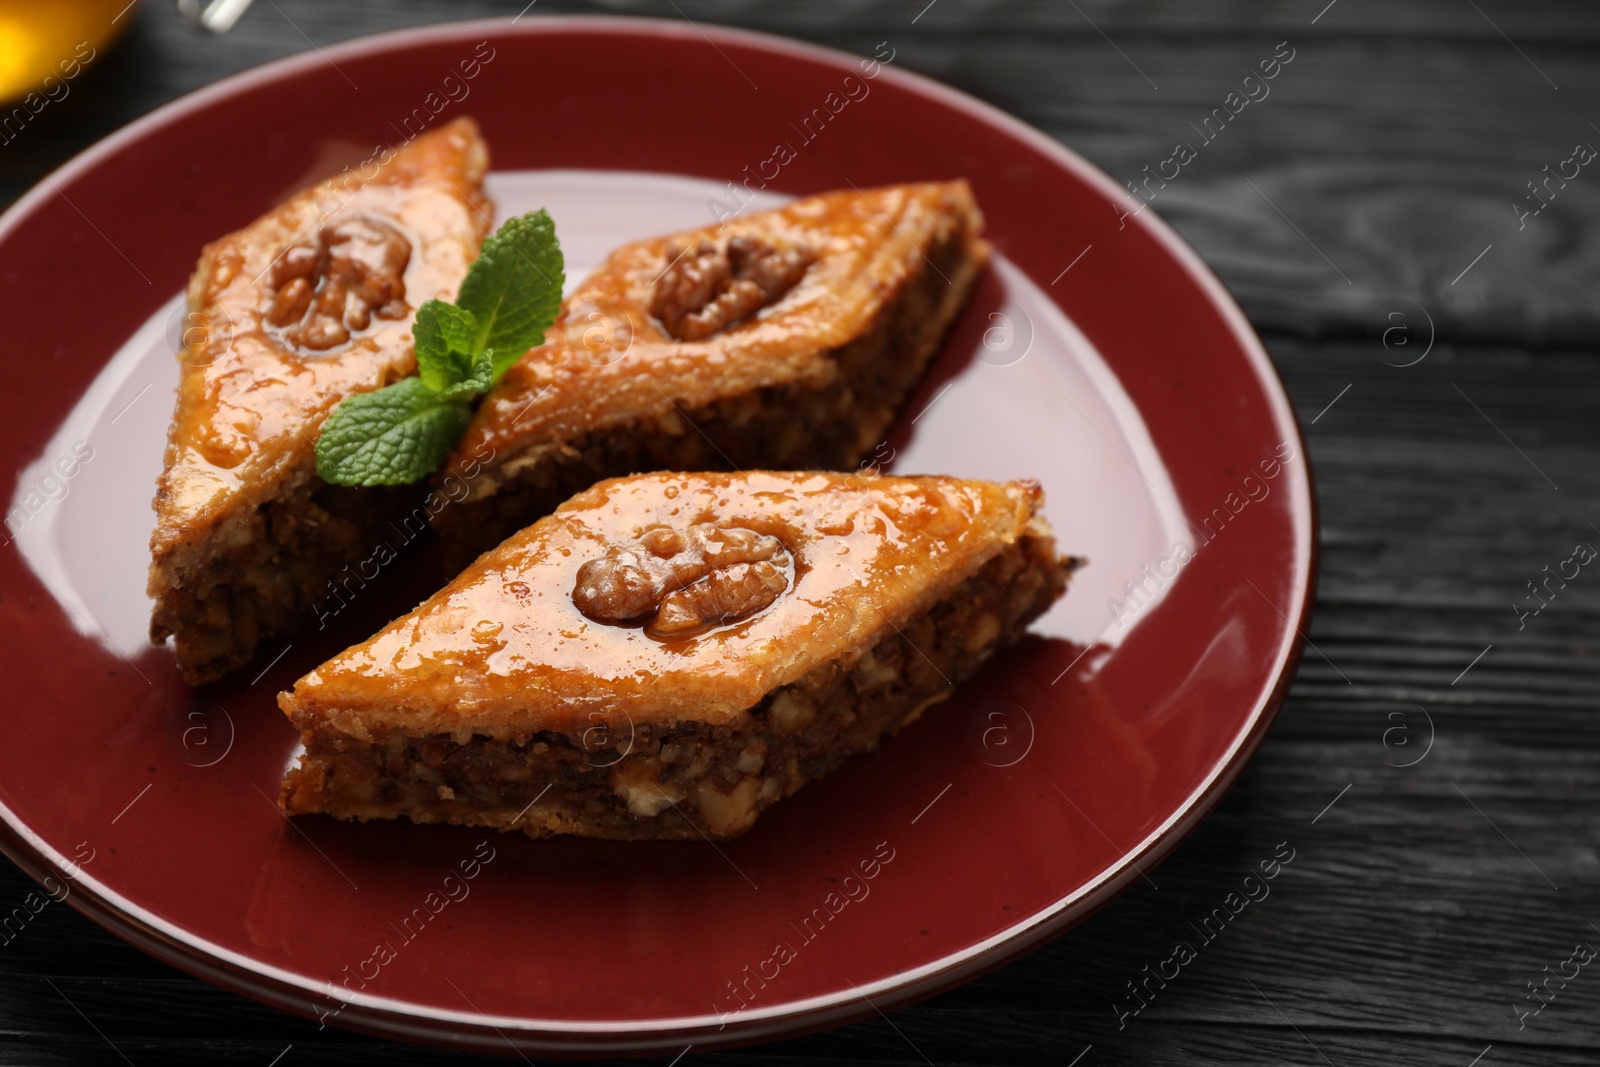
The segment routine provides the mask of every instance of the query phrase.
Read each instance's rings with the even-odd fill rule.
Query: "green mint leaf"
[[[440,392],[469,377],[472,371],[472,354],[477,328],[475,316],[467,310],[436,299],[427,301],[419,308],[412,328],[419,378],[433,391]]]
[[[477,395],[488,391],[493,382],[493,349],[480,353],[472,363],[470,371],[459,381],[443,389],[440,393],[442,398],[473,400]]]
[[[471,419],[472,407],[468,398],[442,396],[429,388],[421,378],[407,378],[379,390],[346,398],[323,425],[316,447],[317,474],[331,484],[359,486],[406,484],[424,477],[436,470],[459,440]]]
[[[418,375],[376,391],[346,398],[325,422],[316,445],[316,471],[327,483],[356,486],[406,484],[435,472],[460,439],[470,421],[475,400],[529,349],[540,343],[559,310],[564,280],[564,261],[550,216],[542,209],[510,220],[487,240],[463,282],[455,305],[431,299],[419,308],[412,328]]]
[[[495,381],[531,347],[542,342],[560,307],[564,277],[564,262],[551,217],[542,209],[509,220],[484,243],[479,257],[470,267],[458,295],[457,304],[474,315],[477,323],[473,352],[491,349],[496,353],[492,374]]]

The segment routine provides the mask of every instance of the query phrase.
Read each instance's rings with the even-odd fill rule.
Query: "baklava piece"
[[[414,372],[411,326],[415,309],[431,297],[452,300],[487,231],[492,207],[480,191],[488,154],[474,123],[461,119],[294,197],[242,230],[207,246],[190,283],[180,385],[158,490],[148,590],[155,602],[150,635],[158,643],[171,636],[185,681],[198,685],[248,661],[260,644],[298,624],[340,569],[371,554],[389,521],[413,502],[409,491],[351,489],[327,485],[315,475],[314,443],[323,422],[340,400],[381,387]]]
[[[600,479],[650,470],[851,469],[879,443],[970,293],[990,250],[981,237],[982,218],[966,181],[831,192],[692,232],[643,241],[618,250],[568,297],[545,343],[526,354],[487,397],[447,469],[469,484],[468,497],[435,518],[459,566]]]
[[[474,825],[541,836],[564,834],[626,839],[724,838],[745,833],[763,809],[918,718],[1057,600],[1076,561],[1058,557],[1035,483],[797,472],[647,474],[599,483],[482,557],[415,611],[309,673],[279,699],[306,749],[283,783],[283,811]]]

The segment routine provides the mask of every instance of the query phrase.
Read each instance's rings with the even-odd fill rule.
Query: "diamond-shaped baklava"
[[[355,489],[328,485],[316,476],[314,446],[323,421],[340,401],[414,373],[411,327],[415,309],[430,298],[453,298],[488,229],[491,208],[481,191],[488,153],[474,123],[461,119],[298,194],[242,230],[206,246],[188,289],[189,316],[177,402],[155,503],[157,524],[151,543],[152,640],[173,636],[179,666],[191,684],[212,680],[249,659],[261,643],[296,626],[341,568],[371,554],[386,525],[417,494],[405,489]]]
[[[937,703],[1062,594],[1074,561],[1058,556],[1035,483],[758,470],[746,473],[655,473],[599,483],[481,557],[419,608],[300,679],[279,703],[301,734],[306,751],[284,781],[281,804],[286,812],[468,824],[522,832],[636,839],[722,837],[744,833],[763,809],[906,725]]]
[[[694,231],[646,240],[620,248],[570,294],[544,343],[526,354],[489,394],[446,470],[468,486],[466,498],[434,517],[460,565],[599,479],[652,470],[851,469],[877,446],[971,292],[988,254],[979,211],[967,182],[953,181],[826,193]]]

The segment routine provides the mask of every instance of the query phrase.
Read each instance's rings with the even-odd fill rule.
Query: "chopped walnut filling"
[[[373,318],[402,319],[408,312],[403,274],[411,256],[411,244],[395,227],[374,218],[356,216],[322,228],[312,239],[289,247],[272,266],[270,282],[275,293],[265,321],[279,329],[282,338],[298,348],[322,352],[348,341],[353,333],[368,328]]]
[[[667,266],[654,285],[650,309],[671,336],[684,341],[700,340],[751,315],[779,299],[799,281],[815,257],[803,247],[777,245],[752,236],[738,236],[729,240],[724,248],[705,240],[690,248],[675,244],[666,248]]]
[[[596,621],[619,625],[644,622],[647,634],[662,639],[691,637],[720,624],[742,620],[768,607],[789,587],[790,555],[779,539],[742,528],[724,528],[698,523],[681,532],[666,526],[651,527],[633,544],[613,547],[602,557],[585,562],[579,570],[572,600],[583,614]]]

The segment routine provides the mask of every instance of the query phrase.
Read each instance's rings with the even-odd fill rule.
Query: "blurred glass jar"
[[[113,41],[131,21],[137,0],[0,0],[0,102],[12,102],[36,91],[46,97],[62,93],[58,87],[73,79]]]

